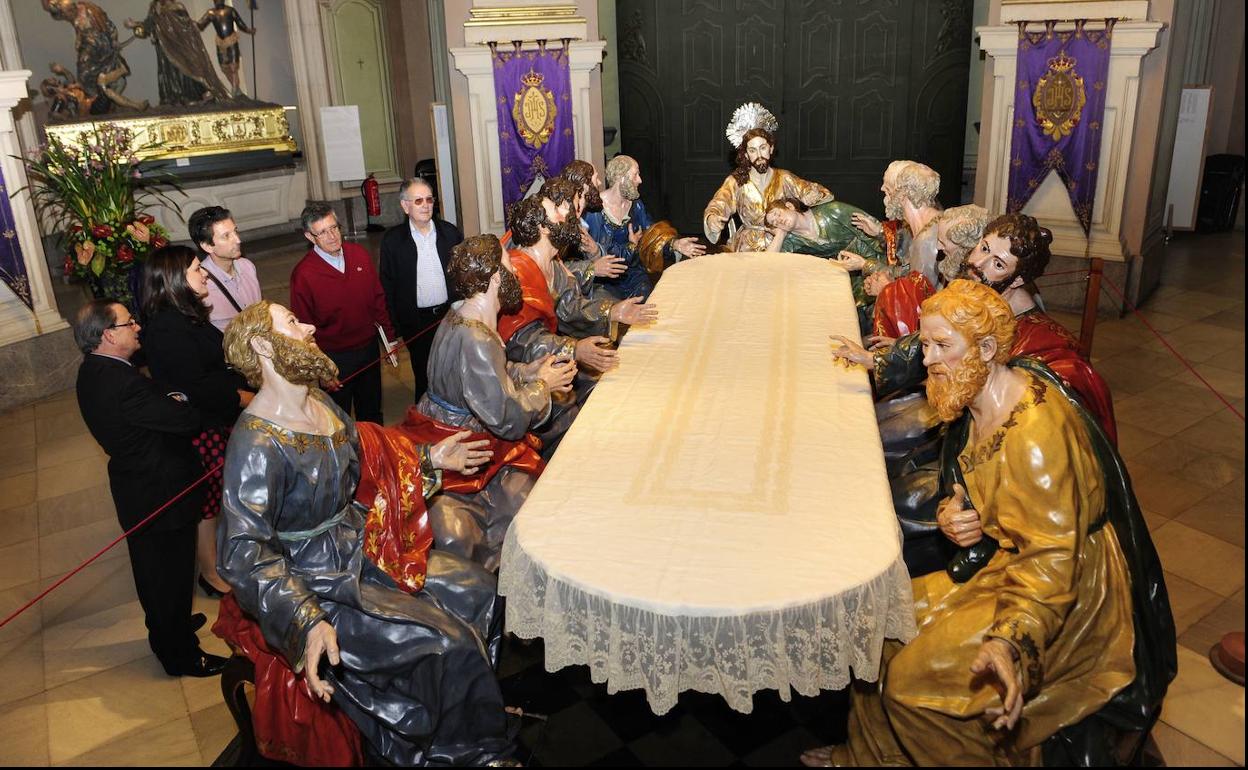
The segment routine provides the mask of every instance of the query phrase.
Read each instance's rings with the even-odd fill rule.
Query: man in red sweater
[[[383,423],[380,368],[376,363],[380,355],[377,326],[384,329],[387,339],[398,342],[387,311],[384,293],[371,257],[364,247],[344,241],[332,206],[318,202],[306,206],[301,215],[302,232],[313,246],[291,272],[290,308],[298,318],[315,326],[317,344],[337,365],[342,386],[329,394],[339,406],[358,421]]]

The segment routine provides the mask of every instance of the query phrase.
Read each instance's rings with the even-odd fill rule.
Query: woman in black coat
[[[198,534],[197,557],[200,587],[209,595],[220,595],[230,589],[216,573],[216,525],[221,503],[222,474],[219,466],[223,460],[229,432],[242,409],[253,397],[243,376],[228,367],[223,354],[223,333],[209,322],[209,307],[205,304],[208,276],[195,252],[184,246],[169,246],[155,252],[147,259],[144,280],[144,317],[142,343],[153,379],[175,391],[182,392],[203,416],[203,432],[192,442],[198,450],[205,473],[217,467],[205,482],[205,504]]]

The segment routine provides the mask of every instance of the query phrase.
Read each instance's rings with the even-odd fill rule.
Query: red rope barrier
[[[1104,282],[1114,293],[1186,368],[1235,415],[1244,421],[1246,416],[1238,410],[1181,355],[1165,338],[1157,329],[1150,324],[1142,312],[1129,301],[1121,290],[1107,277],[1103,277]]]
[[[222,460],[196,480],[163,504],[133,527],[123,533],[86,560],[68,572],[50,586],[24,605],[0,621],[0,629],[35,605],[56,589],[110,550],[127,537],[135,533],[180,499],[189,493],[222,468],[224,461]],[[378,365],[390,354],[388,352],[340,381],[344,383],[366,370]],[[401,341],[400,345],[394,348],[405,347],[413,340],[420,337],[436,327],[440,321],[426,327],[410,337]]]

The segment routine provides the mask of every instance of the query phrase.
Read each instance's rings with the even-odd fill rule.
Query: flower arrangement
[[[96,296],[111,295],[131,305],[133,300],[130,278],[134,268],[151,251],[168,245],[168,233],[143,211],[145,204],[158,200],[176,208],[162,188],[180,189],[171,175],[162,173],[145,178],[135,151],[133,131],[104,122],[80,133],[78,144],[69,144],[54,136],[24,159],[33,204],[54,230],[61,233],[66,252],[64,267],[65,276],[87,280]]]

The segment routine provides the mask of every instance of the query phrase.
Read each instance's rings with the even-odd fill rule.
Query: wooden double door
[[[773,164],[825,185],[840,199],[882,216],[881,175],[889,161],[910,158],[930,165],[942,175],[942,202],[956,206],[960,196],[971,38],[971,0],[617,0],[617,17],[620,63],[621,140],[623,152],[638,159],[643,177],[642,198],[657,218],[669,218],[682,233],[700,233],[704,206],[732,168],[733,151],[723,132],[735,108],[746,101],[759,101],[776,115],[780,124]]]

